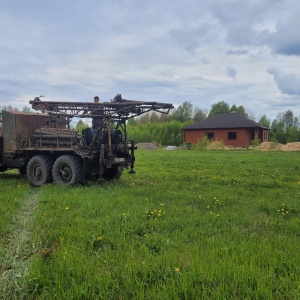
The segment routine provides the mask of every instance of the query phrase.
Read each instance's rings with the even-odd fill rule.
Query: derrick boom
[[[30,101],[33,109],[48,113],[50,115],[61,116],[71,118],[75,117],[84,118],[99,118],[115,120],[122,118],[126,120],[150,111],[154,111],[165,114],[169,113],[170,109],[174,108],[172,104],[156,102],[150,102],[130,100],[123,99],[117,102],[103,102],[99,103],[87,102],[69,102],[47,101],[40,100],[38,97]]]

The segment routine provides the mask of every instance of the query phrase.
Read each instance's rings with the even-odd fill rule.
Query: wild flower
[[[165,212],[160,209],[158,210],[155,209],[151,211],[147,210],[145,212],[147,218],[150,219],[150,218],[154,220],[158,220],[156,219],[159,218],[163,217],[164,214],[165,216]]]
[[[291,209],[287,206],[284,204],[282,204],[282,208],[278,209],[277,208],[277,212],[281,214],[282,215],[289,214]]]

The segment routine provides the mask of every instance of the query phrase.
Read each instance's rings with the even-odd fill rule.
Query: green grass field
[[[136,175],[130,175],[126,170],[119,181],[104,183],[89,182],[85,185],[72,188],[50,185],[37,189],[31,189],[24,178],[20,178],[12,172],[0,174],[1,196],[0,287],[3,294],[2,299],[300,299],[300,155],[296,152],[214,151],[159,151],[136,151]]]

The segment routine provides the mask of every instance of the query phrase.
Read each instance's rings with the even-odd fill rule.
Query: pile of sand
[[[264,142],[262,143],[258,146],[254,147],[255,150],[268,151],[278,151],[282,150],[283,145],[279,143],[273,142]]]
[[[258,146],[254,148],[255,150],[268,151],[300,151],[300,142],[295,142],[289,143],[285,145],[279,143],[271,142],[263,142]]]
[[[206,148],[210,150],[218,150],[223,149],[225,148],[224,143],[223,143],[219,141],[214,141],[210,143],[209,143]]]
[[[300,142],[293,142],[289,143],[285,144],[287,145],[283,145],[282,150],[285,151],[300,151]]]

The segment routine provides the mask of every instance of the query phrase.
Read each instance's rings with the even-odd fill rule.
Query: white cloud
[[[4,0],[0,12],[0,31],[1,35],[0,54],[0,105],[24,106],[35,96],[46,94],[48,100],[87,101],[98,94],[101,99],[108,100],[120,92],[124,98],[170,102],[176,105],[189,101],[201,108],[208,109],[216,102],[224,100],[231,104],[243,105],[257,113],[272,117],[282,110],[291,109],[296,116],[300,114],[299,102],[300,96],[298,91],[299,49],[300,41],[298,35],[300,2],[293,0],[252,0],[248,1],[228,0],[203,0],[171,1],[119,0],[103,1],[91,0],[38,2],[34,0],[19,1],[15,0]]]
[[[276,69],[269,69],[267,70],[269,74],[273,75],[274,80],[276,83],[279,89],[283,94],[300,96],[300,75],[298,74],[293,74],[291,73],[287,74],[283,73]]]

